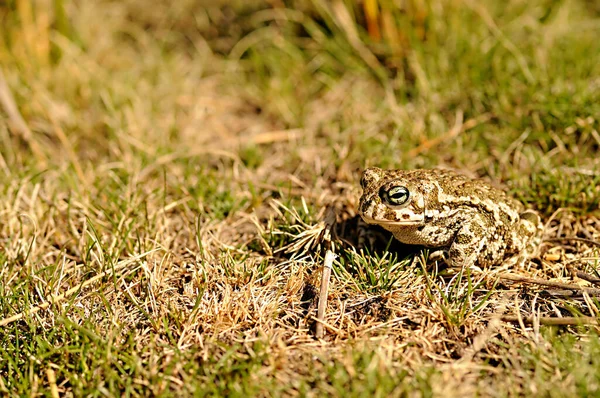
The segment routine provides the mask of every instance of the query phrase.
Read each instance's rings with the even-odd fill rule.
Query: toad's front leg
[[[499,250],[503,253],[495,252],[489,248],[491,235],[485,220],[480,214],[474,213],[470,219],[464,222],[457,232],[448,250],[448,264],[452,267],[470,267],[474,265],[482,267],[496,263],[498,256],[502,255],[505,250]]]

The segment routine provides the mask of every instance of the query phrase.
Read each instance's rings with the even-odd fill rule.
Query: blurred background
[[[2,119],[0,132],[2,163],[43,168],[51,164],[74,168],[80,178],[94,170],[92,164],[124,160],[139,170],[148,163],[168,161],[162,155],[197,157],[200,153],[225,151],[251,171],[254,179],[277,186],[283,181],[324,187],[335,180],[355,183],[359,169],[366,166],[397,167],[449,166],[503,180],[523,181],[521,186],[535,186],[520,195],[548,210],[568,200],[562,197],[549,204],[547,183],[556,181],[554,171],[561,167],[590,170],[597,166],[600,72],[600,5],[592,0],[545,1],[383,0],[156,1],[151,4],[137,0],[114,1],[18,0],[0,2],[1,39],[0,44]],[[575,173],[572,190],[583,190],[592,176]]]

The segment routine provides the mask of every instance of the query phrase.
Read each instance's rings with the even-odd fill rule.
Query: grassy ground
[[[588,241],[549,241],[560,236],[599,240],[600,56],[600,10],[593,1],[406,1],[402,10],[392,7],[394,2],[288,1],[225,2],[157,1],[151,7],[139,0],[82,2],[25,0],[0,4],[0,320],[0,390],[5,396],[114,395],[349,396],[517,396],[597,395],[600,391],[600,343],[597,326],[544,326],[546,317],[598,316],[600,306],[593,290],[588,293],[497,279],[500,272],[571,284],[567,264],[595,276],[599,249]],[[359,171],[366,166],[406,168],[451,167],[496,181],[542,214],[547,225],[542,257],[521,268],[444,275],[426,260],[426,252],[396,248],[368,253],[355,251]],[[313,337],[323,254],[314,237],[329,205],[337,211],[338,233],[324,340]],[[515,315],[521,322],[501,321]]]

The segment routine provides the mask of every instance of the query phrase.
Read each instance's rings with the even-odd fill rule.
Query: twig
[[[316,337],[320,339],[320,338],[324,337],[323,321],[325,316],[325,312],[327,307],[327,302],[328,290],[330,278],[333,262],[336,256],[332,251],[328,249],[325,257],[322,276],[321,283],[319,298],[317,317],[316,332]]]
[[[267,144],[284,141],[290,141],[300,137],[303,131],[302,129],[296,128],[297,129],[282,130],[272,131],[260,133],[250,138],[249,142],[256,145]]]
[[[555,326],[584,325],[599,325],[598,318],[594,317],[585,316],[579,317],[541,317],[537,318],[532,316],[527,317],[523,317],[503,315],[499,318],[503,321],[515,323],[523,321],[521,322],[528,324],[533,324],[537,322],[542,325]]]
[[[46,369],[46,372],[48,383],[50,387],[50,394],[52,398],[58,398],[60,397],[57,386],[56,381],[56,376],[54,370],[50,367]]]
[[[12,127],[13,131],[21,135],[23,139],[27,142],[33,154],[43,167],[46,163],[47,159],[38,143],[34,139],[33,134],[20,113],[13,96],[9,88],[3,73],[2,69],[0,69],[0,104],[7,115]]]
[[[422,144],[408,152],[409,157],[415,156],[444,142],[448,142],[460,134],[478,125],[486,122],[491,119],[493,115],[490,113],[483,114],[475,118],[470,119],[463,123],[462,122],[463,115],[461,111],[457,115],[457,119],[455,125],[448,131],[440,136],[424,142]]]
[[[590,245],[599,246],[600,248],[600,242],[595,240],[577,237],[560,237],[556,238],[552,238],[544,239],[545,242],[554,242],[571,241],[575,241],[589,244]]]
[[[575,275],[579,278],[592,283],[596,284],[600,284],[600,278],[597,277],[586,273],[582,271],[576,270],[575,273]]]
[[[309,317],[317,322],[317,326],[321,325],[321,328],[326,328],[338,334],[338,335],[342,335],[343,333],[343,331],[341,329],[337,328],[329,323],[323,320],[321,320],[313,316]]]
[[[500,279],[512,281],[525,283],[536,284],[544,286],[549,286],[569,290],[574,290],[584,292],[590,295],[599,296],[600,294],[600,289],[591,288],[587,288],[572,284],[568,284],[559,282],[555,282],[541,279],[525,277],[517,275],[511,274],[499,274],[498,276]]]
[[[334,226],[336,218],[334,208],[330,207],[325,217],[324,222],[326,226],[323,238],[326,244],[327,250],[325,255],[319,296],[318,308],[315,331],[316,337],[320,339],[324,337],[324,321],[327,304],[328,289],[333,263],[336,257],[335,252],[334,254],[331,240],[332,238],[331,233]]]
[[[544,290],[539,293],[544,296],[561,297],[581,297],[583,293],[579,292],[575,292],[571,290]]]

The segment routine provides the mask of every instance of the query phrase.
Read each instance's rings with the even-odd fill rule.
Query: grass
[[[454,273],[437,268],[424,251],[400,246],[384,235],[372,251],[357,250],[357,210],[360,170],[367,166],[398,168],[450,167],[495,181],[544,217],[546,239],[579,237],[583,241],[545,241],[540,259],[508,271],[540,279],[569,282],[567,265],[597,275],[599,228],[598,155],[599,137],[600,10],[589,1],[407,1],[401,9],[392,1],[335,2],[297,0],[274,2],[156,2],[151,8],[138,0],[82,2],[58,0],[46,2],[10,1],[0,6],[0,295],[0,321],[22,313],[23,317],[0,328],[0,391],[7,396],[208,396],[367,396],[535,396],[598,395],[598,326],[552,326],[505,323],[498,316],[598,316],[597,299],[498,279],[504,269]],[[322,251],[322,220],[329,205],[337,211],[336,252],[323,340],[314,339],[314,330]]]

